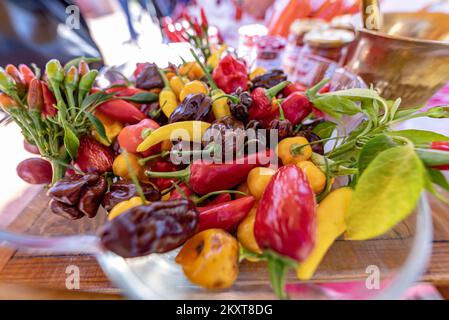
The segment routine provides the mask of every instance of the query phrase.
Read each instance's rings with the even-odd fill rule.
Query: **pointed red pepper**
[[[37,112],[41,112],[44,106],[43,93],[40,81],[38,79],[34,78],[30,83],[30,84],[27,97],[27,104],[30,110]]]
[[[315,244],[316,222],[316,203],[315,196],[305,175],[296,165],[288,165],[280,168],[271,179],[263,194],[258,206],[255,220],[254,231],[255,237],[259,247],[267,253],[270,276],[274,290],[279,297],[285,298],[284,285],[285,273],[289,263],[293,265],[306,259],[311,252]]]
[[[207,17],[205,11],[203,7],[200,8],[201,23],[201,27],[205,30],[207,30],[209,25]]]
[[[132,104],[124,100],[111,100],[103,103],[97,107],[98,110],[111,118],[125,123],[129,123],[133,124],[137,123],[142,120],[145,119],[145,115]]]
[[[199,232],[208,229],[217,228],[227,230],[233,229],[235,227],[244,219],[255,204],[255,198],[251,196],[248,196],[232,201],[197,208],[200,213],[199,218]]]
[[[43,81],[41,81],[42,92],[43,96],[44,104],[42,111],[42,115],[45,117],[52,117],[56,115],[58,111],[55,107],[55,106],[57,102],[53,94],[49,89],[47,84]]]
[[[252,99],[252,105],[249,109],[249,118],[252,120],[263,120],[272,116],[273,112],[272,100],[278,93],[286,87],[289,83],[288,80],[280,83],[269,89],[265,89],[261,87],[254,89],[251,95]]]
[[[241,183],[246,179],[248,174],[253,168],[268,165],[265,161],[271,157],[271,152],[268,150],[256,154],[252,154],[228,163],[215,163],[210,161],[200,160],[194,161],[190,166],[183,170],[174,172],[160,172],[146,171],[146,175],[152,178],[165,178],[184,179],[194,192],[201,195],[207,194],[211,192],[229,189]]]
[[[24,64],[20,64],[19,66],[19,70],[22,75],[27,86],[29,86],[32,79],[36,77],[34,73],[28,66]]]

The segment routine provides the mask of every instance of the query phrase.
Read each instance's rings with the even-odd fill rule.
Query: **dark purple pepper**
[[[127,258],[143,256],[153,253],[164,253],[180,246],[196,232],[198,228],[198,220],[199,214],[194,205],[190,200],[176,200],[155,202],[149,205],[144,205],[131,208],[112,220],[107,222],[100,230],[100,236],[101,242],[105,248],[123,257]]]
[[[147,90],[158,88],[161,89],[165,86],[162,78],[160,75],[159,70],[156,64],[152,63],[145,63],[142,69],[138,75],[136,79],[136,88]]]
[[[89,186],[84,189],[81,195],[77,206],[79,210],[84,214],[90,218],[95,216],[102,201],[104,195],[107,189],[107,185],[108,185],[106,180],[103,176],[99,176],[98,180],[94,184]]]
[[[281,70],[275,69],[256,77],[251,81],[252,85],[252,89],[259,87],[263,88],[268,89],[282,82],[287,80],[287,77],[285,73]]]
[[[86,185],[93,183],[97,181],[98,177],[97,175],[91,174],[83,175],[75,174],[70,176],[69,176],[62,179],[57,182],[49,189],[48,194],[51,198],[59,202],[64,203],[68,205],[75,206],[78,202],[81,195],[81,192]]]
[[[275,119],[270,122],[268,130],[277,130],[278,132],[278,137],[279,141],[286,138],[291,137],[293,134],[293,127],[290,121],[286,119],[282,120],[278,119]]]
[[[103,205],[106,210],[109,211],[117,204],[124,201],[128,200],[133,197],[138,196],[136,188],[132,181],[122,180],[112,183],[108,192],[103,196]],[[141,187],[145,197],[149,201],[155,201],[160,200],[160,192],[151,184],[145,183],[141,183]]]
[[[212,100],[210,97],[202,93],[193,94],[187,95],[181,104],[173,111],[168,120],[168,123],[172,123],[182,121],[196,120],[205,121],[211,121]]]
[[[75,220],[79,219],[83,217],[83,213],[78,210],[77,208],[66,204],[55,200],[51,200],[49,205],[52,212],[55,214],[70,220]]]

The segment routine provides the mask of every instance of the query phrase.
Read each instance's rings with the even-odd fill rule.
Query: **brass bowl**
[[[373,84],[375,88],[379,90],[383,96],[389,99],[394,99],[401,97],[403,101],[402,108],[409,108],[424,105],[440,89],[449,81],[449,15],[441,13],[418,12],[414,13],[388,13],[384,15],[384,25],[380,31],[371,31],[364,29],[358,30],[356,39],[349,49],[345,67],[361,77],[368,85]]]

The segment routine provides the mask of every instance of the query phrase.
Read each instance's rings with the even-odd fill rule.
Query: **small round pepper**
[[[247,182],[248,188],[250,192],[256,199],[260,199],[263,193],[271,178],[276,172],[275,170],[271,168],[262,167],[258,167],[253,169],[248,173]]]
[[[191,238],[186,242],[177,256],[175,261],[182,266],[184,273],[191,282],[205,288],[214,289],[222,289],[231,287],[235,281],[238,275],[238,256],[239,250],[237,240],[224,230],[218,229],[208,229],[197,234]]]
[[[111,220],[115,218],[129,209],[144,204],[143,202],[141,198],[138,196],[136,196],[129,199],[130,200],[123,201],[115,205],[111,210],[108,215],[108,219]],[[145,204],[149,204],[151,202],[146,202]]]
[[[303,137],[290,137],[292,138],[287,138],[279,142],[277,149],[277,153],[279,157],[282,161],[284,165],[290,164],[294,164],[300,161],[305,161],[309,159],[312,155],[312,149],[307,140]]]
[[[326,185],[326,175],[314,164],[310,161],[301,161],[296,164],[302,171],[303,171],[307,178],[315,194],[320,194],[324,189]]]
[[[239,224],[237,231],[237,237],[241,245],[245,248],[253,252],[261,254],[263,252],[258,245],[254,235],[254,226],[257,209],[257,207],[253,207],[245,219]]]
[[[182,102],[185,98],[187,95],[192,94],[202,93],[206,95],[208,95],[208,89],[205,83],[196,79],[185,84],[181,91],[179,95],[179,100]]]
[[[204,73],[202,69],[197,62],[188,62],[179,67],[179,73],[183,76],[187,76],[190,80],[195,80],[203,78],[205,74]]]
[[[128,165],[126,159],[126,154],[119,154],[115,159],[113,163],[113,173],[117,176],[130,180],[132,179],[128,169]],[[144,181],[148,180],[144,173],[144,169],[139,163],[140,158],[133,154],[128,153],[128,157],[130,166],[139,180]]]
[[[186,83],[190,82],[189,81],[187,78],[183,77],[174,76],[170,79],[169,83],[172,90],[176,95],[178,98],[182,90]]]

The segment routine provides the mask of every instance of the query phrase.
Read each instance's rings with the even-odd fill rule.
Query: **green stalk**
[[[216,90],[218,89],[217,85],[216,85],[211,76],[209,72],[204,65],[200,60],[198,56],[193,49],[190,49],[190,51],[195,60],[199,65],[205,74],[206,77],[210,87],[211,87],[212,90],[210,91]]]

